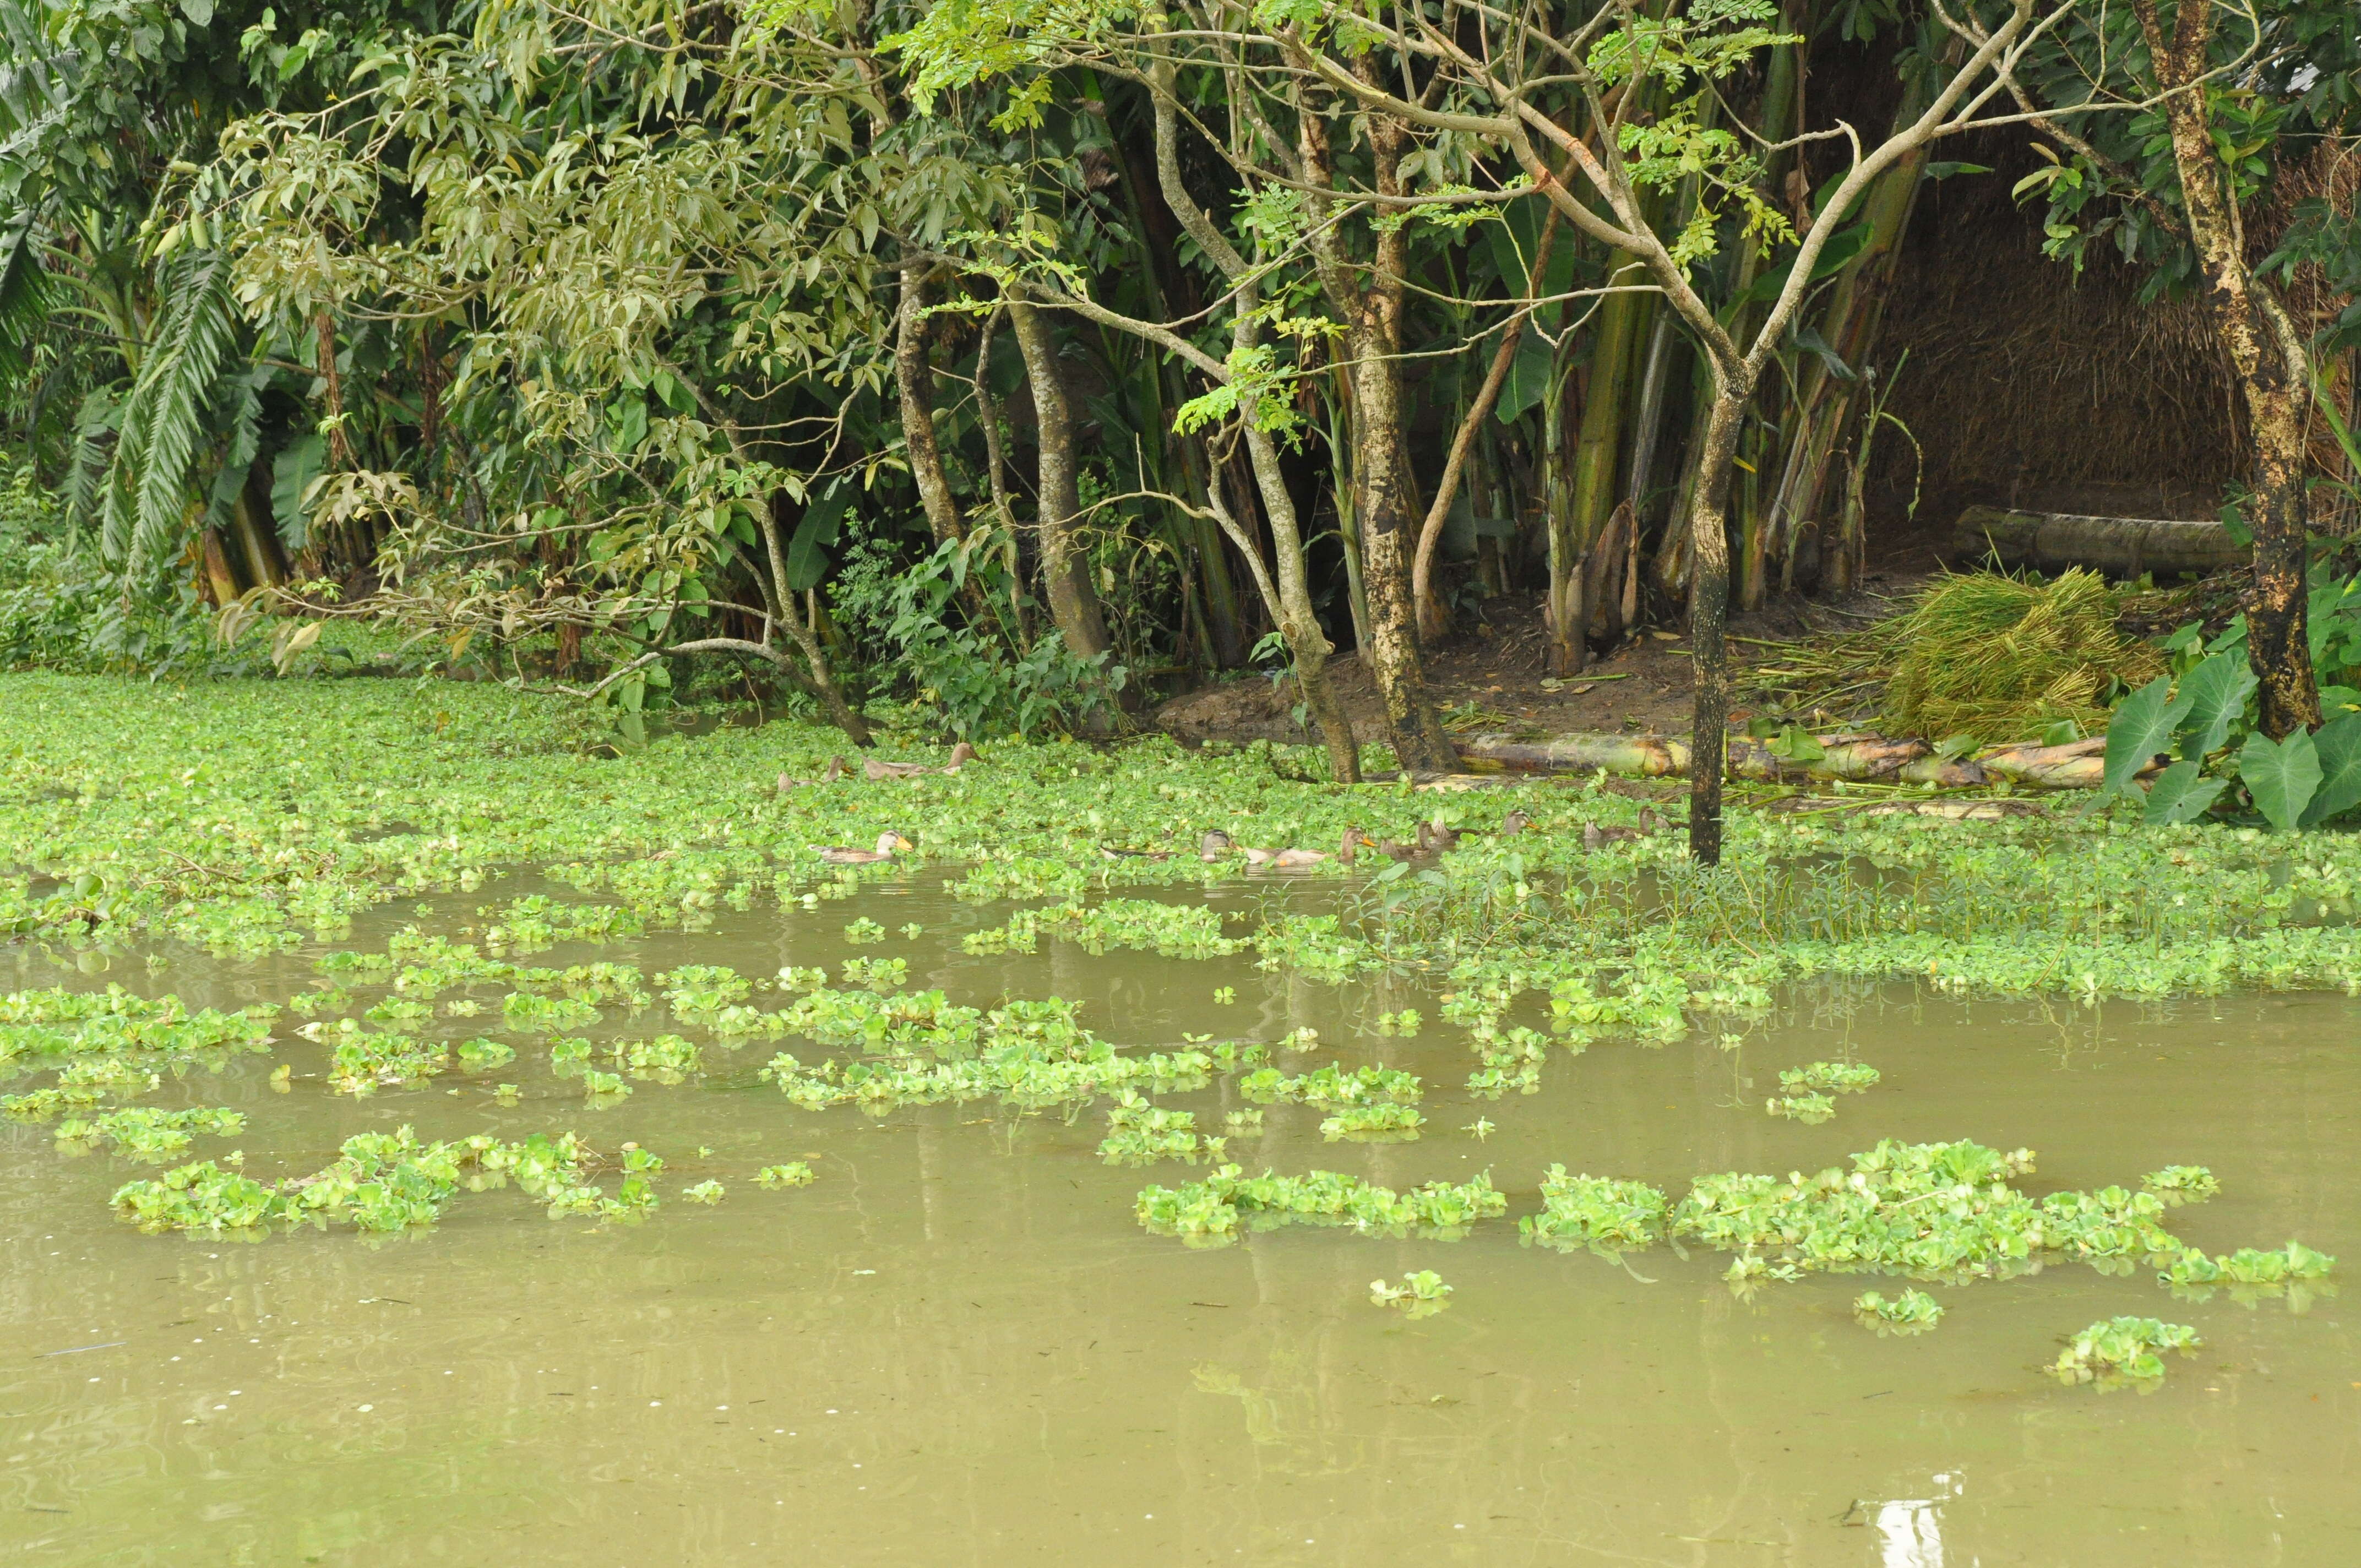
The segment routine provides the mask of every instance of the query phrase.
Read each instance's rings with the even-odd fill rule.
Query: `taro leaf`
[[[2169,678],[2161,675],[2125,700],[2117,708],[2107,729],[2103,794],[2132,793],[2132,779],[2158,755],[2170,751],[2173,736],[2193,704],[2189,696],[2170,696]]]
[[[2182,678],[2180,694],[2191,704],[2179,729],[2182,757],[2198,760],[2224,745],[2257,683],[2246,659],[2236,654],[2224,653],[2210,656]]]
[[[1766,749],[1775,755],[1793,763],[1807,764],[1823,761],[1827,751],[1812,734],[1797,726],[1790,724],[1782,728],[1777,737],[1769,743]]]
[[[2193,820],[2208,809],[2226,786],[2225,780],[2201,777],[2198,762],[2185,759],[2169,765],[2149,786],[2144,817],[2147,825],[2159,826]]]
[[[2322,776],[2301,817],[2302,825],[2308,827],[2328,820],[2361,804],[2361,714],[2348,714],[2324,726],[2312,736]]]
[[[2323,779],[2321,762],[2312,732],[2299,729],[2276,744],[2259,731],[2250,733],[2238,756],[2240,775],[2260,813],[2279,831],[2293,831],[2303,819],[2305,810]]]

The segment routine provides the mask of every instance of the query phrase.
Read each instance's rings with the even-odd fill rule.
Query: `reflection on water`
[[[1296,1228],[1202,1252],[1142,1233],[1130,1215],[1138,1187],[1179,1173],[1102,1166],[1103,1106],[1072,1119],[974,1102],[865,1115],[797,1111],[754,1075],[773,1047],[714,1049],[705,1076],[593,1109],[522,1039],[515,1105],[463,1079],[357,1101],[326,1091],[321,1048],[289,1041],[294,1082],[274,1094],[264,1058],[169,1084],[148,1103],[237,1106],[249,1170],[317,1169],[352,1131],[413,1124],[427,1137],[577,1129],[604,1150],[632,1139],[665,1157],[662,1212],[640,1226],[554,1222],[515,1190],[462,1194],[434,1232],[386,1241],[312,1233],[253,1242],[142,1236],[112,1219],[106,1195],[145,1168],[111,1156],[61,1157],[47,1127],[0,1125],[0,1549],[24,1564],[531,1564],[1476,1563],[2288,1565],[2361,1561],[2359,1346],[2341,1299],[2176,1301],[2146,1277],[2058,1266],[2010,1282],[1930,1288],[1948,1310],[1935,1333],[1881,1340],[1850,1321],[1857,1279],[1817,1278],[1733,1298],[1718,1255],[1659,1249],[1622,1264],[1522,1247],[1507,1222],[1445,1244]],[[2042,1152],[2035,1192],[2127,1182],[2171,1162],[2211,1165],[2225,1191],[2173,1225],[2213,1252],[2290,1237],[2361,1259],[2361,1086],[2352,1001],[2301,995],[2147,1007],[1965,1003],[1895,990],[1805,993],[1726,1053],[1720,1021],[1664,1049],[1609,1044],[1552,1061],[1542,1093],[1479,1106],[1458,1089],[1473,1064],[1455,1029],[1379,1036],[1376,1014],[1434,998],[1402,981],[1336,989],[1262,974],[1246,959],[1194,963],[1043,944],[1038,955],[967,956],[957,938],[1009,913],[894,887],[818,911],[726,916],[711,932],[552,953],[537,962],[837,964],[853,916],[925,934],[860,951],[910,959],[911,982],[975,1003],[1054,992],[1083,1000],[1091,1026],[1126,1046],[1318,1028],[1322,1052],[1290,1066],[1378,1061],[1426,1076],[1428,1135],[1391,1146],[1323,1142],[1316,1108],[1277,1105],[1230,1149],[1248,1168],[1341,1169],[1393,1186],[1488,1169],[1522,1213],[1550,1162],[1677,1187],[1699,1170],[1815,1170],[1877,1140],[1964,1137]],[[0,986],[121,983],[216,1006],[283,997],[309,981],[302,962],[92,961],[0,954]],[[2208,1341],[2151,1395],[2063,1388],[2037,1372],[2075,1328],[2122,1312],[2195,1323]],[[1763,1115],[1778,1069],[1850,1053],[1886,1076],[1817,1128]],[[1420,1321],[1368,1304],[1368,1282],[1422,1267],[1455,1287],[1449,1310]],[[1220,1084],[1169,1101],[1211,1126],[1243,1102]],[[808,1158],[815,1186],[765,1192],[755,1169]],[[729,1190],[710,1210],[677,1199],[706,1179]]]
[[[1932,1497],[1887,1501],[1875,1504],[1873,1525],[1880,1540],[1880,1568],[1943,1568],[1944,1560],[1941,1527],[1942,1503],[1960,1491],[1955,1475],[1938,1474],[1933,1477],[1938,1494]]]

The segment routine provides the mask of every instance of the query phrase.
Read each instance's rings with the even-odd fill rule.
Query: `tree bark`
[[[1042,576],[1052,619],[1070,650],[1085,658],[1105,653],[1112,647],[1100,602],[1072,532],[1081,506],[1071,409],[1054,330],[1034,305],[1015,300],[1007,306],[1031,385],[1038,441],[1038,531]]]
[[[804,657],[811,688],[829,718],[855,747],[869,747],[874,741],[864,719],[848,699],[834,676],[832,667],[812,628],[799,615],[786,573],[786,547],[777,510],[785,493],[777,493],[759,511],[766,548],[771,603],[775,626],[785,633]],[[760,649],[784,672],[793,673],[787,662],[766,636]]]
[[[900,417],[908,464],[931,532],[939,543],[961,539],[964,533],[959,510],[951,492],[933,422],[933,376],[926,341],[924,308],[930,267],[924,260],[906,259],[900,266],[900,297],[896,311],[895,364]]]
[[[1366,283],[1344,258],[1323,203],[1318,203],[1311,244],[1324,291],[1348,324],[1345,341],[1352,356],[1350,423],[1354,450],[1354,517],[1360,541],[1369,641],[1363,652],[1384,697],[1391,743],[1404,770],[1436,771],[1449,767],[1450,744],[1426,689],[1411,586],[1411,477],[1402,421],[1400,345],[1408,258],[1407,225],[1378,234]],[[1379,194],[1402,194],[1401,164],[1412,144],[1407,127],[1391,116],[1371,114],[1365,122]],[[1324,104],[1299,104],[1301,158],[1310,181],[1324,188],[1334,183]],[[1365,75],[1379,69],[1374,51],[1356,64]]]
[[[2254,538],[2253,577],[2246,606],[2249,660],[2257,680],[2260,729],[2275,739],[2320,724],[2323,714],[2305,628],[2308,593],[2305,425],[2311,388],[2307,356],[2266,288],[2247,269],[2233,193],[2224,187],[2203,93],[2214,16],[2212,5],[2181,0],[2169,40],[2158,16],[2158,0],[2132,0],[2165,101],[2166,115],[2190,236],[2207,281],[2204,299],[2215,333],[2236,374],[2248,415],[2252,467],[2246,521]]]
[[[1731,386],[1718,373],[1716,393],[1697,460],[1690,527],[1692,554],[1690,625],[1695,676],[1691,748],[1694,760],[1689,831],[1692,856],[1702,865],[1718,865],[1721,852],[1723,763],[1731,693],[1726,632],[1730,592],[1730,559],[1726,529],[1726,509],[1738,433],[1752,389]]]

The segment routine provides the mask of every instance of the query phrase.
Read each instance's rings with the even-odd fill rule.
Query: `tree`
[[[2281,286],[2301,268],[2324,269],[2348,293],[2361,277],[2361,228],[2349,196],[2288,198],[2285,188],[2305,165],[2334,156],[2361,125],[2361,27],[2342,0],[2135,0],[2127,12],[2101,10],[2053,33],[2025,72],[2023,105],[2060,153],[2017,189],[2048,198],[2048,250],[2078,265],[2103,236],[2151,267],[2151,292],[2195,291],[2202,303],[2245,405],[2249,491],[2239,508],[2255,543],[2246,611],[2248,656],[2257,680],[2260,727],[2275,740],[2322,721],[2307,630],[2310,444],[2317,375],[2313,355],[2361,342],[2361,321],[2350,311],[2314,333],[2295,318]],[[2126,111],[2086,119],[2097,106]]]

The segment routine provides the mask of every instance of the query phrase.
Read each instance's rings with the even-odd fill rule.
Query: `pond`
[[[1226,1157],[1250,1171],[1333,1169],[1392,1188],[1489,1173],[1508,1209],[1449,1238],[1292,1224],[1200,1246],[1142,1227],[1138,1191],[1205,1176],[1178,1160],[1134,1169],[1101,1160],[1109,1102],[1026,1111],[990,1098],[884,1109],[799,1109],[760,1072],[776,1051],[848,1058],[796,1039],[730,1045],[664,1014],[607,1009],[592,1044],[680,1032],[702,1046],[702,1070],[586,1100],[579,1069],[553,1071],[545,1034],[504,1032],[498,988],[474,990],[490,1014],[412,1023],[418,1033],[508,1041],[513,1062],[356,1097],[331,1087],[328,1049],[280,1014],[272,1049],[169,1080],[141,1104],[235,1107],[247,1124],[177,1158],[243,1157],[265,1179],[324,1168],[351,1134],[413,1126],[423,1139],[574,1131],[611,1161],[628,1143],[661,1157],[656,1212],[636,1221],[559,1218],[516,1188],[459,1192],[432,1228],[148,1234],[115,1216],[109,1196],[157,1165],[59,1147],[51,1124],[0,1123],[6,1371],[0,1375],[0,1546],[21,1563],[1281,1563],[2305,1564],[2361,1561],[2361,1348],[2333,1280],[2290,1291],[2169,1293],[2147,1266],[2113,1277],[2077,1263],[1927,1289],[1946,1310],[1934,1332],[1880,1337],[1853,1317],[1856,1294],[1901,1281],[1830,1273],[1733,1288],[1724,1252],[1661,1245],[1616,1256],[1526,1245],[1517,1231],[1551,1166],[1649,1181],[1678,1198],[1699,1173],[1816,1171],[1889,1137],[2037,1150],[2027,1193],[2125,1185],[2170,1164],[2210,1167],[2222,1195],[2170,1215],[2174,1234],[2215,1254],[2288,1240],[2361,1256],[2361,1002],[2315,992],[2156,1003],[1971,1003],[1900,985],[1795,988],[1767,1015],[1656,1047],[1610,1040],[1551,1055],[1535,1094],[1471,1098],[1466,1030],[1443,1023],[1433,989],[1398,979],[1333,986],[1259,970],[1251,954],[1181,959],[1040,936],[1036,952],[969,952],[961,942],[1018,907],[959,902],[933,870],[811,907],[721,913],[707,930],[550,948],[534,964],[727,965],[744,975],[902,958],[909,987],[977,1005],[1059,995],[1116,1047],[1175,1050],[1185,1035],[1270,1044],[1284,1071],[1381,1064],[1425,1080],[1415,1141],[1329,1141],[1316,1104],[1249,1102],[1235,1072],[1154,1098],[1214,1132],[1235,1110]],[[225,1010],[313,987],[318,952],[218,961],[184,948],[75,953],[0,948],[0,990],[108,985]],[[2063,1386],[2043,1370],[2075,1330],[2126,1313],[2191,1324],[2204,1340],[2148,1389]],[[1868,1062],[1883,1079],[1816,1125],[1765,1115],[1779,1069],[1816,1059]],[[401,925],[461,938],[484,895],[447,894],[371,915],[337,950],[379,950]],[[1372,1301],[1370,1284],[1433,1269],[1453,1293],[1426,1316]],[[759,1169],[806,1162],[811,1184],[765,1189]],[[1268,894],[1239,884],[1210,902],[1245,915]]]

